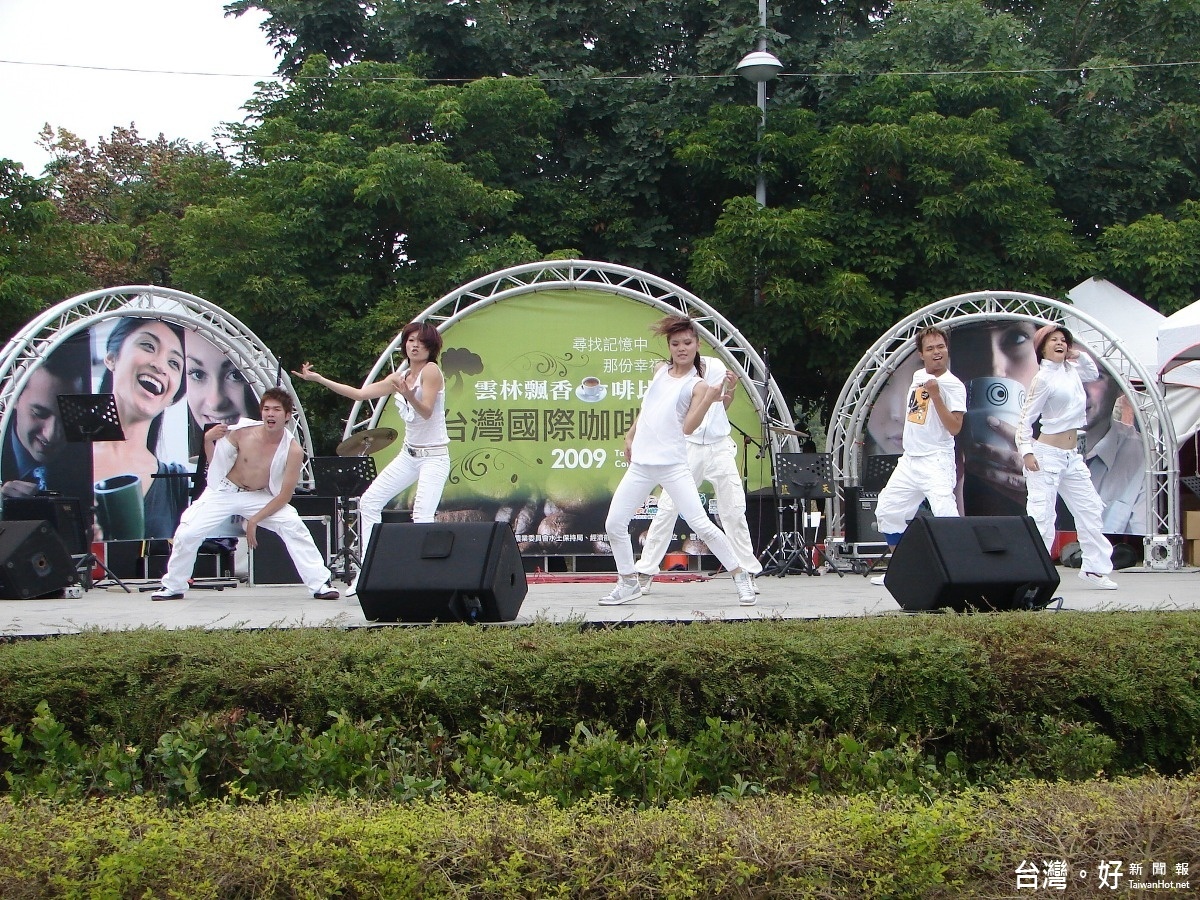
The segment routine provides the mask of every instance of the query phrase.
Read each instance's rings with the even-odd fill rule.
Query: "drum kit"
[[[395,429],[387,427],[381,427],[360,432],[341,442],[336,448],[336,455],[344,457],[355,457],[368,456],[389,446],[397,439],[398,433]]]

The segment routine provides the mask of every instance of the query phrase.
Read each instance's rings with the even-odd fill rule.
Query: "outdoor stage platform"
[[[535,575],[516,619],[505,626],[540,622],[617,625],[647,622],[677,623],[751,619],[800,619],[907,615],[884,587],[874,586],[862,575],[826,573],[818,576],[794,574],[758,578],[760,593],[756,607],[739,607],[727,573],[705,580],[655,582],[651,593],[620,607],[601,607],[596,602],[610,587],[611,579],[587,575],[588,581],[544,580]],[[0,600],[0,640],[99,630],[158,628],[252,629],[313,627],[354,628],[370,626],[356,600],[319,601],[299,585],[238,587],[221,590],[191,590],[182,601],[155,602],[138,587],[158,582],[126,582],[135,592],[128,595],[117,587],[91,589],[78,599]],[[1190,568],[1163,572],[1133,568],[1115,572],[1118,591],[1090,590],[1077,577],[1078,570],[1060,567],[1062,607],[1057,613],[1053,604],[1044,614],[1129,610],[1168,611],[1200,608],[1200,569]]]

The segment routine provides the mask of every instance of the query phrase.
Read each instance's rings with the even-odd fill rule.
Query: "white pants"
[[[746,497],[736,461],[737,446],[731,438],[726,437],[719,442],[708,444],[687,443],[688,467],[697,486],[706,481],[712,484],[716,498],[720,525],[733,549],[741,567],[753,574],[761,573],[762,567],[755,554],[746,520]],[[656,575],[673,535],[672,530],[678,516],[677,507],[668,493],[664,491],[660,494],[658,510],[649,528],[636,568],[639,573]]]
[[[186,592],[200,545],[208,537],[217,533],[231,516],[251,517],[275,497],[268,491],[221,491],[210,485],[195,502],[184,511],[174,537],[172,550],[166,572],[161,582],[165,590],[180,593]],[[331,574],[308,529],[292,505],[286,505],[259,523],[259,527],[272,531],[280,536],[305,586],[314,593],[321,591],[330,580]]]
[[[403,446],[399,453],[378,475],[359,499],[361,549],[364,555],[375,526],[381,521],[383,507],[397,495],[415,483],[417,488],[413,503],[412,521],[418,523],[434,522],[441,497],[450,469],[450,455],[424,456],[411,456]]]
[[[1027,492],[1027,511],[1037,524],[1047,550],[1052,551],[1056,528],[1056,497],[1061,496],[1074,518],[1082,553],[1082,570],[1106,575],[1112,571],[1112,546],[1102,532],[1103,504],[1091,481],[1090,473],[1081,455],[1075,450],[1065,450],[1034,441],[1033,452],[1040,468],[1036,472],[1025,469]]]
[[[915,457],[903,455],[878,498],[876,509],[877,528],[883,535],[903,533],[923,501],[927,499],[934,515],[938,517],[957,517],[959,513],[954,493],[956,472],[953,449],[942,452]]]
[[[741,566],[727,537],[708,517],[699,499],[695,481],[687,464],[647,465],[635,462],[630,465],[614,493],[607,516],[605,525],[617,570],[620,575],[629,576],[636,573],[629,524],[637,509],[644,504],[652,489],[659,484],[672,500],[691,529],[704,541],[726,569],[731,572]]]

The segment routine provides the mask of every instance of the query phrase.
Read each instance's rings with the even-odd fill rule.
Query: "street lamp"
[[[767,83],[775,78],[783,69],[783,65],[777,57],[766,50],[767,0],[759,0],[760,26],[760,35],[758,49],[747,54],[736,66],[736,72],[747,80],[757,85],[757,100],[760,113],[760,119],[758,127],[758,140],[760,147],[758,154],[758,177],[756,191],[756,199],[760,206],[766,206],[766,185],[762,165],[761,142],[766,127],[766,107]]]

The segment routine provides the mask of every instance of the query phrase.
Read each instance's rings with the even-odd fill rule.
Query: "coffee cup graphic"
[[[967,410],[964,417],[964,427],[968,440],[974,443],[985,444],[1012,449],[1016,448],[988,424],[989,417],[1004,422],[1015,429],[1019,422],[1026,395],[1025,386],[1019,381],[1002,377],[978,377],[970,380],[967,387]]]
[[[97,507],[97,518],[105,540],[141,540],[145,537],[144,504],[140,477],[135,474],[115,475],[94,484],[94,489]]]
[[[575,392],[577,398],[586,402],[597,402],[603,399],[607,393],[607,387],[601,383],[600,379],[594,376],[584,377]]]

